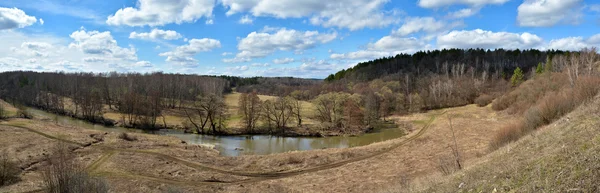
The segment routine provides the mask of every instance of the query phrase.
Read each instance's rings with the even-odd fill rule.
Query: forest
[[[108,73],[21,72],[0,72],[0,98],[17,105],[34,107],[57,114],[66,115],[105,125],[116,125],[149,130],[175,127],[202,134],[252,134],[257,133],[307,135],[315,135],[311,132],[300,134],[306,129],[320,132],[341,134],[366,132],[386,122],[386,118],[394,114],[416,113],[426,110],[474,104],[486,105],[494,99],[540,71],[561,71],[576,59],[583,59],[588,51],[575,52],[528,50],[447,49],[418,52],[412,55],[404,54],[361,63],[352,68],[340,71],[322,80],[285,77],[280,78],[184,75],[158,72],[145,74],[112,72]],[[183,118],[175,124],[168,124],[169,116],[177,116]],[[242,93],[233,101],[225,100],[226,96],[235,93]],[[106,118],[108,112],[117,113],[118,117]],[[258,96],[271,96],[265,99]]]

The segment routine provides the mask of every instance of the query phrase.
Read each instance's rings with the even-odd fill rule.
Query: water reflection
[[[261,155],[292,151],[298,151],[329,148],[343,148],[367,145],[373,143],[400,137],[404,135],[403,131],[399,129],[385,129],[355,137],[343,136],[319,138],[307,137],[280,137],[267,135],[239,136],[217,136],[190,134],[177,130],[164,129],[150,133],[154,134],[172,136],[176,137],[191,144],[207,144],[214,145],[221,155],[226,156],[236,156],[246,154],[256,154]],[[28,109],[37,117],[51,119],[63,125],[69,125],[91,129],[115,132],[143,132],[140,130],[132,129],[128,129],[120,127],[107,127],[100,125],[96,125],[80,120],[64,116],[59,116],[35,109]]]

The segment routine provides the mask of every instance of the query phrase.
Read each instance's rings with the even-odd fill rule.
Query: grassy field
[[[224,96],[224,100],[227,107],[228,119],[226,120],[227,128],[230,129],[240,129],[242,124],[241,115],[238,114],[238,103],[241,93],[233,92],[235,93],[228,94]],[[170,127],[178,128],[182,127],[187,118],[184,112],[178,109],[163,109],[164,121],[162,116],[158,118],[157,122],[162,125],[163,121]],[[301,113],[303,117],[303,124],[309,125],[317,123],[311,118],[315,116],[314,115],[315,108],[312,103],[305,101],[301,101]],[[103,117],[117,121],[121,121],[123,115],[115,110],[108,107],[106,104],[103,109]],[[262,101],[267,100],[274,100],[278,97],[272,96],[262,95],[258,95]],[[70,99],[66,98],[65,100],[66,108],[73,110],[74,106]],[[10,112],[16,112],[16,109],[12,108],[14,109],[9,109]]]

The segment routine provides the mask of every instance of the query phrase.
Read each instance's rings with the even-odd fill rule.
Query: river
[[[229,136],[222,136],[204,135],[185,133],[183,131],[170,129],[162,129],[158,131],[146,132],[147,133],[170,136],[176,137],[190,144],[200,144],[213,146],[224,156],[237,156],[245,154],[253,154],[262,155],[292,151],[299,151],[330,148],[343,148],[367,145],[373,143],[401,137],[405,134],[402,129],[393,128],[395,129],[383,129],[357,136],[310,137],[283,137],[267,135],[251,135]],[[143,132],[142,130],[122,128],[123,127],[106,127],[102,125],[92,124],[88,122],[66,116],[60,116],[37,109],[29,108],[28,110],[37,118],[45,118],[54,120],[63,125],[71,125],[84,128],[91,129],[114,132]]]

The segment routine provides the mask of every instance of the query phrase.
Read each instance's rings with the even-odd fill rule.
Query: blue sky
[[[19,70],[49,71],[124,72],[146,72],[159,71],[176,73],[248,76],[290,76],[310,78],[322,78],[341,69],[351,67],[359,62],[400,53],[413,53],[420,50],[448,48],[463,48],[554,49],[573,50],[600,45],[600,2],[593,0],[427,0],[405,1],[377,0],[344,0],[334,1],[312,0],[125,0],[95,1],[91,0],[1,0],[0,5],[0,71]]]

